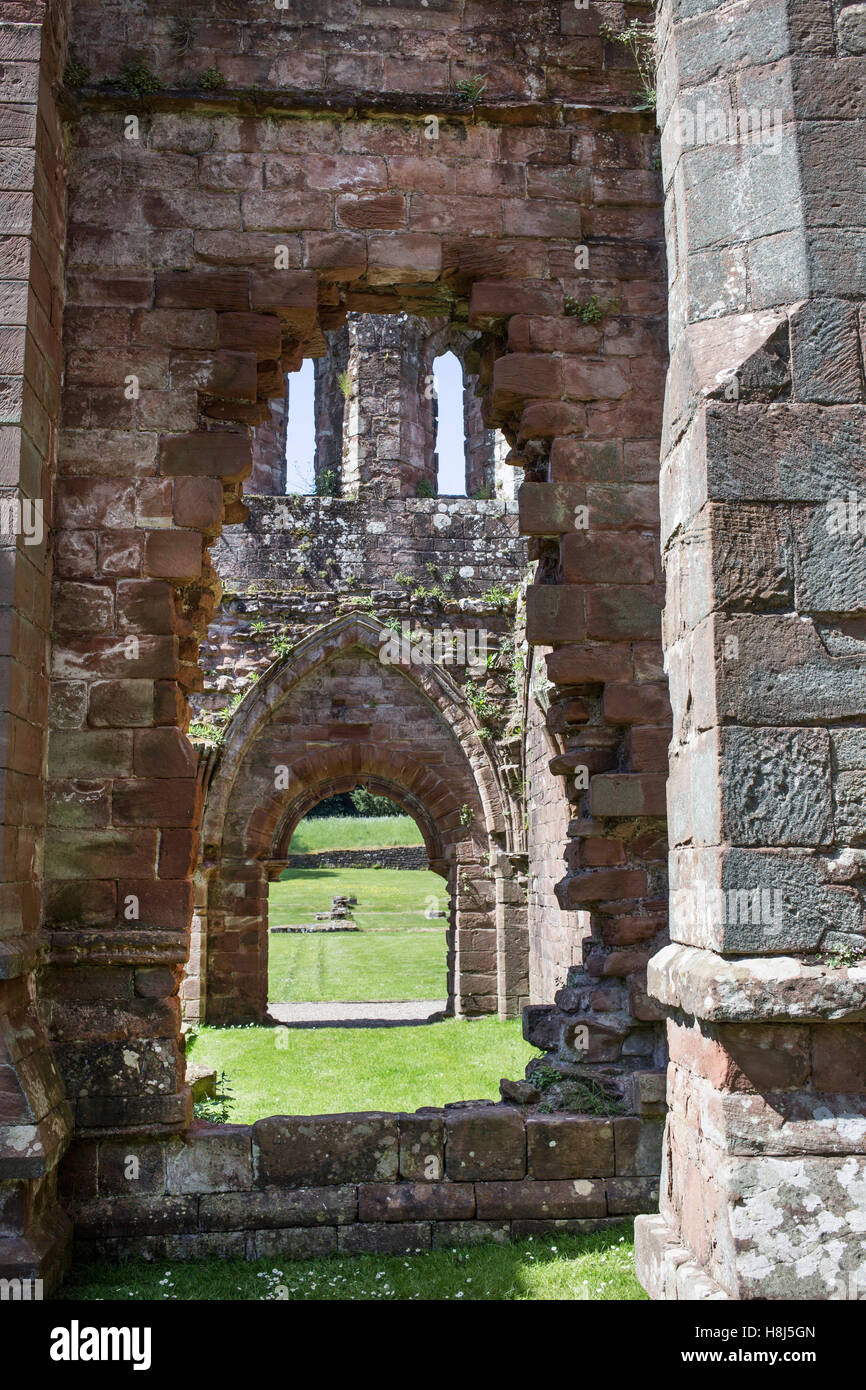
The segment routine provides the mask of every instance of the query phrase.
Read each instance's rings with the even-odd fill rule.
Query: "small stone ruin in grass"
[[[343,895],[333,896],[330,910],[315,914],[315,922],[306,924],[273,926],[269,929],[274,934],[303,933],[352,932],[360,930],[352,915],[351,907],[357,903],[357,898]]]

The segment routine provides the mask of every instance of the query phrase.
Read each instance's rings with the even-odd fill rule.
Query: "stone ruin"
[[[354,920],[350,905],[353,900],[343,895],[339,895],[332,898],[332,904],[330,910],[326,912],[314,914],[316,922],[327,922],[332,929],[345,930],[352,930],[357,929]]]
[[[637,74],[616,34],[628,20],[620,0],[299,0],[285,11],[263,1],[6,0],[1,12],[4,766],[0,964],[0,1275],[60,1280],[71,1255],[260,1256],[416,1248],[605,1222],[638,1211],[638,1274],[654,1299],[838,1299],[841,1282],[866,1278],[866,967],[862,961],[866,774],[864,452],[866,9],[840,0],[660,3],[653,66]],[[259,1022],[266,1006],[267,890],[299,821],[322,798],[360,785],[397,800],[417,821],[450,903],[443,931],[452,1014],[519,1014],[544,1057],[501,1103],[398,1115],[270,1117],[249,1128],[192,1125],[181,1018]],[[437,498],[429,354],[454,349],[466,380],[467,498]],[[319,496],[285,497],[279,463],[291,421],[291,373],[316,361]],[[494,662],[484,681],[401,639],[420,625],[491,633]],[[540,1110],[544,1090],[607,1098],[609,1114]]]
[[[351,932],[360,930],[352,913],[352,907],[356,902],[355,898],[342,895],[333,896],[330,910],[314,913],[314,922],[301,925],[269,926],[270,934],[334,932]],[[198,1017],[202,1016],[198,1010]],[[199,1005],[201,1001],[195,1000]]]

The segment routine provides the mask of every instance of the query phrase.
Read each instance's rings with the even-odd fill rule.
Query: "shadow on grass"
[[[167,1257],[118,1265],[102,1264],[76,1267],[55,1299],[59,1301],[91,1300],[182,1301],[405,1301],[633,1301],[647,1298],[633,1274],[633,1225],[630,1219],[604,1229],[582,1234],[563,1233],[511,1243],[492,1243],[394,1255],[335,1255],[308,1261],[288,1261],[278,1255],[251,1263],[233,1259],[178,1263]]]

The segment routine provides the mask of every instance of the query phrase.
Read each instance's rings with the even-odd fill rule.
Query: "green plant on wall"
[[[222,73],[215,67],[211,67],[203,71],[199,79],[199,87],[205,90],[214,90],[222,88],[226,85],[226,80]]]
[[[338,492],[338,484],[339,480],[337,470],[327,470],[316,475],[315,484],[315,491],[317,496],[322,497],[336,497]]]
[[[505,716],[505,711],[501,703],[495,700],[485,688],[469,677],[464,683],[463,689],[468,703],[475,714],[481,726],[481,734],[486,737],[491,736],[493,729],[502,723]]]
[[[87,85],[90,77],[90,69],[75,57],[74,49],[70,49],[70,55],[63,74],[63,81],[67,87],[75,89]]]
[[[459,79],[455,84],[455,90],[459,98],[468,102],[479,101],[486,91],[488,84],[487,79],[481,75],[477,75],[470,78]]]
[[[117,79],[118,83],[124,90],[132,92],[141,97],[163,90],[164,85],[160,78],[149,69],[141,56],[130,61],[121,68]]]
[[[588,301],[580,302],[575,296],[565,295],[564,309],[565,315],[577,317],[585,324],[597,324],[608,314],[615,313],[618,308],[618,301],[610,300],[602,303],[594,293]]]
[[[655,111],[657,99],[655,81],[656,49],[654,23],[647,24],[633,17],[621,30],[605,23],[601,25],[600,32],[607,40],[626,46],[632,54],[641,84],[635,95],[638,99],[640,109]]]
[[[484,595],[484,599],[504,611],[515,606],[519,595],[519,587],[510,588],[498,583],[490,587]]]
[[[822,953],[819,958],[821,963],[831,969],[844,969],[862,963],[864,951],[864,947],[859,943],[842,942],[838,945]]]
[[[235,1108],[236,1102],[232,1086],[225,1071],[221,1071],[216,1083],[214,1097],[206,1097],[194,1104],[194,1115],[196,1119],[204,1120],[212,1124],[228,1124]]]

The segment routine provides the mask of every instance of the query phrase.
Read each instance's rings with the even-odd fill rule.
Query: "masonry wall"
[[[249,1127],[193,1125],[184,1140],[148,1144],[110,1141],[77,1145],[66,1168],[65,1192],[75,1217],[77,1254],[83,1259],[305,1258],[336,1253],[406,1253],[560,1232],[596,1231],[637,1210],[652,1208],[657,1198],[658,1119],[539,1115],[493,1103],[456,1105],[404,1114],[379,1113],[269,1118]],[[123,1171],[130,1151],[139,1159],[139,1177],[132,1184]]]
[[[60,337],[64,298],[66,155],[61,119],[49,96],[64,66],[68,18],[65,4],[5,5],[0,13],[0,230],[0,340],[3,352],[0,385],[0,502],[29,517],[29,539],[19,524],[5,522],[0,542],[0,706],[3,710],[0,767],[0,1212],[0,1276],[42,1274],[51,1282],[63,1271],[68,1255],[69,1221],[56,1200],[57,1165],[69,1136],[71,1116],[37,1003],[37,975],[45,944],[39,933],[44,829],[56,809],[44,797],[51,590],[51,545],[62,357]]]
[[[658,780],[627,730],[662,730],[667,717],[657,647],[660,582],[654,562],[652,497],[664,346],[660,200],[651,117],[633,108],[635,79],[624,54],[572,5],[438,2],[426,16],[378,3],[303,4],[284,13],[231,3],[224,9],[79,4],[72,20],[77,59],[66,92],[71,162],[64,384],[56,525],[49,796],[56,807],[46,839],[43,923],[51,950],[39,989],[78,1134],[142,1129],[174,1136],[189,1124],[178,991],[188,950],[201,804],[198,763],[186,735],[189,696],[203,689],[198,647],[219,602],[219,579],[209,551],[222,526],[245,520],[242,486],[252,467],[251,429],[271,418],[271,404],[305,356],[320,357],[348,312],[441,316],[476,334],[485,426],[501,429],[527,479],[520,526],[541,542],[527,625],[530,642],[552,649],[548,675],[564,700],[589,684],[604,714],[562,756],[593,750],[593,812],[627,861],[611,874],[584,863],[567,875],[566,908],[612,905],[649,919],[658,887],[639,836],[661,815]],[[614,978],[623,1040],[630,1038],[640,961]],[[157,76],[145,101],[130,90],[120,68],[138,58]],[[590,538],[576,532],[575,504],[588,501],[595,517]],[[217,65],[227,86],[199,88],[196,74]],[[463,76],[487,81],[483,93],[456,90]],[[633,531],[619,558],[610,532]],[[588,274],[575,259],[578,243],[591,251]],[[54,95],[45,86],[41,102],[55,120]],[[177,43],[178,18],[192,30],[188,43]],[[593,295],[608,307],[594,324]],[[28,1029],[14,1017],[15,1043]]]
[[[345,769],[355,765],[360,785],[372,775],[402,786],[408,768],[443,773],[453,795],[452,814],[474,818],[464,837],[479,839],[472,855],[445,864],[441,845],[436,866],[450,881],[442,888],[451,919],[443,929],[443,982],[450,1012],[515,1014],[527,1000],[525,927],[516,929],[523,898],[507,856],[522,848],[519,801],[520,766],[511,762],[518,731],[515,601],[525,558],[514,504],[466,500],[382,499],[367,487],[357,500],[306,497],[250,498],[248,521],[227,531],[213,550],[224,596],[201,647],[203,691],[192,698],[192,733],[205,750],[218,742],[224,762],[247,735],[229,715],[230,705],[308,639],[326,641],[334,619],[360,612],[372,625],[367,649],[342,652],[338,680],[325,690],[326,666],[315,675],[316,697],[308,709],[274,711],[269,762],[257,744],[249,747],[244,778],[234,783],[231,800],[236,812],[248,815],[271,793],[276,765],[318,766],[323,756],[342,748]],[[196,907],[193,953],[182,988],[185,1017],[226,1022],[262,1018],[267,1004],[267,883],[288,853],[285,843],[266,847],[268,866],[255,866],[248,846],[231,845],[227,821],[207,855],[211,864]],[[499,798],[507,808],[506,819],[492,822],[481,802],[468,759],[476,766],[479,754],[463,742],[464,716],[450,726],[380,654],[390,641],[407,654],[410,634],[431,634],[434,644],[426,659],[438,662],[463,697],[474,700]],[[503,860],[501,892],[511,895],[496,908],[482,866],[493,849]],[[437,635],[455,646],[437,654]],[[467,895],[467,874],[476,884]]]
[[[658,406],[665,354],[661,198],[651,117],[637,110],[626,56],[602,38],[598,13],[539,0],[432,0],[423,14],[382,0],[306,0],[276,17],[272,5],[75,5],[73,86],[61,91],[66,19],[58,7],[2,12],[5,324],[2,484],[45,499],[57,586],[47,613],[47,562],[39,548],[6,547],[6,779],[3,800],[3,1271],[56,1277],[63,1266],[69,1222],[55,1202],[53,1175],[68,1129],[68,1102],[84,1146],[69,1160],[64,1200],[87,1242],[199,1241],[215,1219],[235,1233],[235,1248],[258,1252],[260,1237],[242,1235],[236,1214],[214,1211],[204,1166],[178,1176],[165,1154],[189,1127],[177,990],[188,949],[200,771],[187,738],[187,696],[201,690],[198,646],[219,600],[209,547],[223,525],[244,520],[251,429],[268,419],[286,373],[323,352],[347,312],[445,315],[479,334],[485,425],[501,428],[524,472],[520,528],[536,540],[528,640],[548,651],[550,707],[573,704],[553,763],[570,799],[580,791],[560,894],[566,910],[590,913],[591,938],[552,1007],[529,1015],[528,1030],[563,1069],[613,1075],[637,1105],[660,1105],[659,1005],[670,1011],[672,1115],[667,1130],[663,1217],[640,1226],[640,1271],[654,1297],[827,1298],[848,1273],[862,1278],[862,534],[856,521],[832,533],[863,478],[862,5],[801,0],[661,9],[659,111],[668,223],[672,364],[664,423]],[[352,1188],[329,1225],[331,1248],[379,1240],[381,1196],[360,1188],[399,1173],[400,1119],[374,1127],[391,1157],[372,1174],[364,1162],[320,1168],[300,1120],[262,1120],[252,1136],[216,1136],[218,1183],[237,1143],[237,1185],[248,1196],[253,1157],[278,1191],[301,1175]],[[492,1141],[494,1170],[451,1171],[482,1220],[602,1219],[576,1210],[576,1184],[610,1172],[609,1148],[586,1178],[525,1176],[525,1120],[506,1118]],[[644,959],[664,938],[663,784],[671,719],[659,646],[657,443],[663,434],[662,533],[672,714],[673,944],[649,968],[655,1004],[644,993]],[[683,99],[781,112],[772,149],[760,141],[674,140],[672,118]],[[693,909],[700,882],[715,891],[782,891],[784,912],[770,923]],[[111,1193],[130,1135],[149,1130],[151,1196]],[[409,1213],[400,1241],[435,1239],[430,1205],[397,1182],[384,1209]],[[68,229],[60,485],[52,499],[62,255]],[[48,803],[43,803],[47,634],[53,632]],[[144,103],[120,69],[137,58],[155,74]],[[69,221],[64,216],[61,114],[71,153]],[[198,74],[215,66],[225,88],[197,86]],[[36,844],[49,805],[43,874]],[[131,925],[120,915],[130,895],[142,915]],[[254,1201],[242,1230],[263,1230]]]
[[[590,929],[587,914],[562,908],[556,894],[556,886],[563,879],[571,809],[560,778],[549,767],[559,750],[547,727],[546,712],[536,699],[538,665],[530,675],[526,734],[527,840],[530,875],[528,902],[530,993],[532,1003],[550,1002],[566,982],[568,970],[582,961],[581,942]]]
[[[213,562],[220,577],[223,596],[200,649],[205,687],[192,701],[194,713],[218,712],[287,649],[334,617],[354,610],[376,616],[384,633],[392,623],[400,637],[418,631],[467,634],[447,668],[460,683],[468,679],[487,691],[498,713],[495,734],[517,722],[514,632],[516,596],[525,562],[525,547],[517,533],[516,505],[495,501],[417,499],[353,500],[296,496],[270,499],[249,497],[250,517],[242,527],[228,528],[212,550]]]
[[[660,122],[668,201],[672,363],[667,387],[661,494],[667,593],[665,640],[674,720],[669,783],[672,941],[649,965],[650,990],[669,1012],[669,1103],[661,1218],[641,1223],[640,1277],[656,1298],[839,1299],[866,1270],[863,1205],[866,1140],[863,1069],[864,937],[864,740],[863,533],[855,513],[866,465],[863,359],[866,230],[858,183],[866,126],[866,36],[862,6],[814,3],[713,4],[692,18],[668,4],[660,11]],[[703,139],[693,122],[704,103]],[[756,137],[752,110],[765,114]]]
[[[290,395],[288,386],[282,399],[272,399],[269,403],[269,417],[259,424],[253,435],[253,463],[248,486],[251,493],[268,495],[284,493],[286,481],[286,453],[287,431],[289,419]]]
[[[408,870],[427,870],[428,860],[425,849],[420,846],[400,846],[371,850],[336,850],[289,854],[287,867],[293,869],[327,867],[377,868]]]
[[[274,498],[246,497],[251,516],[243,527],[227,528],[211,553],[225,585],[254,584],[264,593],[270,586],[299,594],[343,594],[355,590],[358,597],[372,593],[390,602],[410,588],[431,589],[440,585],[448,599],[483,597],[493,586],[505,590],[517,588],[525,565],[526,547],[518,532],[516,503],[462,498],[350,499],[293,495]]]

